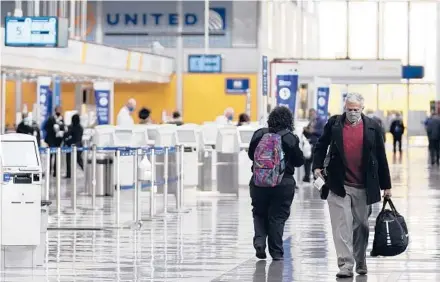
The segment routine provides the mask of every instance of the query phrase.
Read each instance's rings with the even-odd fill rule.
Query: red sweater
[[[345,184],[352,186],[362,188],[364,179],[362,169],[362,160],[363,138],[363,130],[364,126],[362,121],[354,126],[347,122],[344,124],[343,133],[343,142],[344,152],[347,163],[345,180]]]

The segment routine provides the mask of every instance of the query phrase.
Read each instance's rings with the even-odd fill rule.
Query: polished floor
[[[139,230],[132,225],[133,191],[121,191],[120,217],[115,216],[116,202],[111,198],[97,198],[95,210],[91,208],[91,198],[78,195],[78,208],[75,215],[70,211],[70,184],[63,181],[62,211],[58,217],[55,204],[51,206],[50,227],[47,236],[47,263],[44,268],[33,270],[7,270],[3,272],[1,281],[186,281],[190,282],[207,281],[253,281],[258,282],[311,281],[315,282],[336,281],[337,264],[332,238],[327,205],[310,186],[302,186],[296,193],[291,215],[285,229],[285,258],[284,262],[256,261],[252,244],[253,229],[248,190],[242,189],[239,197],[225,197],[188,190],[185,194],[185,210],[179,213],[175,212],[173,196],[169,197],[169,213],[165,216],[160,216],[162,209],[162,195],[157,195],[157,209],[159,216],[153,219],[149,217],[148,192],[142,193],[142,225]],[[430,168],[427,163],[427,148],[416,146],[405,151],[402,157],[389,155],[393,185],[393,198],[398,211],[406,217],[411,239],[410,246],[404,254],[390,258],[368,258],[369,275],[339,281],[393,282],[398,281],[440,281],[440,223],[438,219],[440,208],[440,168]],[[376,204],[371,222],[370,242],[373,237],[374,219],[380,208]]]

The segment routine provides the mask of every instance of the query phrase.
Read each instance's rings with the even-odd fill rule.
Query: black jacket
[[[65,136],[65,140],[64,141],[66,146],[70,146],[75,145],[78,147],[81,147],[82,145],[83,129],[81,125],[70,125],[68,128],[68,130]]]
[[[426,128],[428,139],[433,140],[440,140],[440,118],[436,116],[429,118],[426,123]]]
[[[367,195],[367,203],[368,205],[381,201],[381,196],[380,190],[391,189],[391,179],[382,134],[382,130],[376,122],[366,116],[362,115],[364,127],[362,162],[362,170],[364,173],[364,184]],[[329,163],[326,169],[328,174],[327,181],[330,190],[337,195],[344,198],[346,194],[344,187],[346,161],[343,146],[343,127],[345,120],[345,114],[341,116],[334,116],[330,118],[325,126],[323,135],[319,139],[314,149],[313,169],[324,169],[324,161],[326,157],[329,145],[330,147]]]
[[[393,121],[392,122],[390,126],[390,133],[394,136],[401,136],[404,134],[405,128],[404,124],[403,124],[402,120],[398,119],[397,119]]]
[[[55,131],[54,126],[57,122],[60,127],[60,131],[64,131],[65,129],[64,120],[62,119],[58,121],[56,119],[54,116],[50,116],[52,117],[49,117],[45,124],[44,128],[46,132],[45,142],[47,143],[49,147],[57,147],[61,146],[63,139],[63,137],[57,137]]]
[[[295,171],[294,168],[302,166],[304,163],[304,157],[302,152],[299,146],[299,138],[295,135],[293,133],[289,132],[282,137],[282,145],[286,160],[286,168],[284,173],[284,177],[288,177],[292,178]],[[253,162],[254,158],[254,154],[257,146],[264,134],[269,132],[268,128],[264,128],[257,130],[253,135],[249,146],[248,155]]]
[[[37,124],[33,122],[33,125],[31,126],[27,125],[23,120],[17,127],[16,132],[19,133],[31,135],[35,136],[37,141],[38,146],[41,146],[41,138],[40,131]]]

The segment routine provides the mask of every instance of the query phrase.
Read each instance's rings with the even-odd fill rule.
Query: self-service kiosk
[[[42,174],[41,163],[36,139],[32,136],[23,134],[14,134],[0,135],[0,142],[1,200],[1,220],[0,224],[1,240],[1,253],[0,262],[2,269],[9,268],[31,268],[43,265],[45,254],[45,241],[47,229],[47,203],[42,203]]]
[[[134,183],[134,158],[131,154],[127,156],[120,156],[120,173],[119,177],[121,189],[128,189],[133,187]],[[132,127],[128,127],[116,126],[114,136],[114,147],[134,147],[133,141],[135,140]]]
[[[214,186],[212,182],[216,180],[217,173],[215,168],[214,170],[214,165],[217,159],[217,155],[215,149],[216,142],[218,131],[219,125],[213,122],[205,122],[200,129],[200,133],[199,137],[201,150],[199,152],[199,158],[200,162],[199,169],[199,186],[202,191],[212,191],[216,189],[215,184]]]
[[[252,162],[249,158],[248,153],[250,142],[255,131],[261,127],[257,125],[241,126],[237,128],[238,132],[239,144],[240,148],[239,159],[239,186],[248,186],[252,175],[251,166],[252,168]]]
[[[220,194],[238,194],[239,188],[239,184],[238,175],[239,171],[238,167],[238,163],[240,148],[237,127],[235,126],[225,126],[218,129],[216,144],[217,160],[217,189]]]
[[[199,137],[198,129],[193,126],[181,126],[176,129],[177,144],[182,145],[184,150],[183,159],[184,186],[197,187],[199,178],[198,174],[199,174],[198,166],[199,162]]]
[[[176,146],[177,142],[176,137],[176,130],[177,126],[173,125],[163,125],[156,128],[154,143],[156,147],[167,147],[171,148]],[[177,157],[178,153],[177,152],[172,154],[168,154],[168,178],[171,179],[177,178],[179,172],[178,169]],[[163,182],[160,180],[164,180],[165,174],[164,176],[165,155],[161,154],[156,156],[156,165],[155,169],[156,175],[156,180],[159,182]],[[177,189],[177,181],[172,181],[168,183],[168,193],[176,193]],[[163,193],[163,187],[159,186],[157,189],[158,193]]]

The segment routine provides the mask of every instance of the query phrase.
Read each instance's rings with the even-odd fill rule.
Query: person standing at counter
[[[46,131],[45,141],[49,147],[60,147],[62,143],[65,130],[64,120],[61,113],[62,112],[61,107],[55,107],[55,113],[53,116],[49,117],[43,129]],[[53,177],[56,177],[56,155],[52,153],[50,159],[52,164],[52,159],[54,159],[53,167],[51,164],[51,172],[53,172]]]
[[[138,114],[139,120],[139,124],[151,124],[151,117],[150,119],[151,112],[150,110],[146,108],[142,108],[139,112]]]
[[[28,113],[24,112],[22,114],[22,120],[18,126],[17,127],[16,132],[19,133],[25,134],[32,135],[36,137],[38,146],[40,147],[41,145],[41,137],[40,130],[36,122],[34,122],[31,118]]]
[[[80,123],[80,115],[76,114],[72,116],[71,123],[65,136],[64,144],[69,147],[74,145],[78,147],[82,147],[83,128]],[[66,178],[71,178],[71,153],[66,153]],[[83,165],[82,152],[77,152],[77,163],[83,171],[84,168]]]
[[[184,125],[183,124],[180,112],[176,111],[174,111],[172,115],[172,120],[167,124],[174,124],[178,126]]]
[[[127,126],[134,125],[134,121],[132,115],[136,107],[136,100],[132,98],[130,98],[127,102],[120,110],[117,116],[117,125],[122,126]]]

